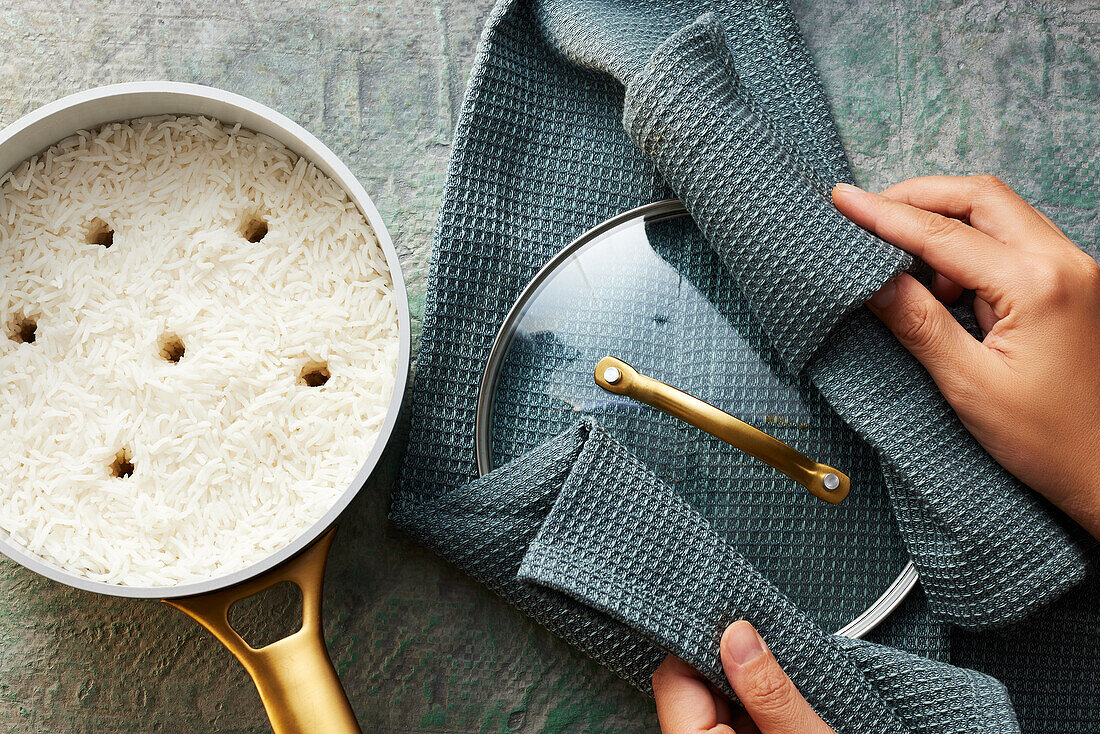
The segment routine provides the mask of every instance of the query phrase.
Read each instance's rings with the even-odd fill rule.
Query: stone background
[[[112,82],[166,78],[219,86],[273,106],[312,131],[350,165],[374,199],[399,249],[409,285],[415,326],[421,312],[433,227],[464,84],[491,0],[261,1],[191,2],[156,0],[38,2],[7,0],[0,6],[0,125],[65,94]],[[1036,203],[1093,253],[1100,233],[1100,209],[1100,3],[1095,0],[796,0],[796,11],[817,61],[860,181],[874,188],[922,172],[995,172]],[[330,650],[365,732],[587,732],[657,731],[652,703],[386,524],[387,495],[401,448],[397,440],[380,474],[346,511],[328,569],[325,624]],[[255,690],[238,663],[198,626],[165,605],[91,595],[45,580],[6,560],[0,561],[0,730],[7,732],[263,732],[269,730]],[[275,623],[254,617],[249,626],[269,635]],[[292,597],[274,594],[275,608],[286,610]]]

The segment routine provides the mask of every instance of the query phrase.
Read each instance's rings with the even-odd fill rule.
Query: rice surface
[[[393,389],[398,349],[397,305],[383,251],[367,221],[336,183],[273,139],[202,117],[141,118],[69,137],[0,178],[0,526],[15,544],[61,568],[99,582],[166,587],[242,569],[285,546],[323,515],[350,484],[375,442]]]

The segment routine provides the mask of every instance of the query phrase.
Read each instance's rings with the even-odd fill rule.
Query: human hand
[[[740,621],[729,626],[723,635],[720,648],[724,672],[744,708],[734,711],[723,695],[714,690],[709,682],[687,664],[669,655],[654,674],[652,682],[662,734],[836,734],[816,714],[781,668],[753,627],[748,622]]]
[[[931,292],[906,273],[884,286],[867,304],[927,370],[971,434],[1008,471],[1053,502],[1096,537],[1100,537],[1100,481],[1094,469],[1100,449],[1100,267],[1049,220],[996,178],[935,176],[906,180],[877,195],[841,183],[832,190],[834,203],[850,220],[922,259],[936,271]],[[968,334],[943,306],[959,298],[963,289],[975,290],[974,312],[985,337],[980,341]]]

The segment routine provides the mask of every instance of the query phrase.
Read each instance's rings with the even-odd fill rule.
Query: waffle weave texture
[[[876,454],[832,410],[807,376],[793,373],[769,344],[730,273],[687,215],[674,219],[631,224],[625,233],[592,249],[543,286],[512,339],[500,371],[492,413],[493,461],[498,466],[521,456],[574,424],[581,415],[595,420],[699,512],[712,529],[823,628],[836,631],[861,614],[897,576],[910,559],[895,522]],[[748,422],[765,427],[775,437],[832,466],[842,467],[859,489],[838,505],[830,505],[801,490],[784,474],[683,421],[599,389],[593,381],[593,365],[610,353]],[[583,287],[591,297],[577,297]]]
[[[997,466],[966,432],[920,365],[859,304],[909,264],[908,257],[839,217],[827,198],[832,183],[851,178],[828,108],[789,8],[782,2],[715,3],[509,2],[495,8],[479,50],[459,123],[437,233],[414,390],[409,447],[392,508],[393,519],[534,618],[644,690],[665,652],[677,653],[729,692],[718,665],[717,642],[726,623],[744,617],[754,623],[818,712],[841,734],[874,731],[1017,731],[1004,686],[987,676],[944,663],[955,654],[946,622],[974,631],[1009,626],[1057,600],[1087,575],[1089,546],[1067,522]],[[527,281],[565,244],[609,216],[672,195],[680,196],[747,304],[757,333],[790,372],[806,379],[878,457],[902,538],[921,573],[924,590],[877,637],[922,655],[827,635],[736,551],[679,486],[674,492],[594,422],[582,422],[479,480],[472,449],[477,387],[498,326]],[[1010,688],[1028,681],[1009,670]]]

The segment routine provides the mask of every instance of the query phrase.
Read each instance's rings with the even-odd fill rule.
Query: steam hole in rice
[[[307,364],[302,370],[300,374],[300,382],[310,387],[320,387],[326,384],[331,376],[328,367],[327,363],[314,361]]]
[[[250,243],[259,243],[268,233],[268,225],[265,220],[257,216],[252,216],[246,220],[241,232],[242,236]]]
[[[120,478],[124,478],[132,476],[134,472],[134,467],[129,449],[123,448],[117,452],[114,460],[110,466],[110,473],[115,477]]]
[[[186,355],[186,348],[181,338],[177,335],[173,333],[169,333],[162,336],[158,345],[159,356],[165,360],[172,363],[177,363]]]
[[[9,326],[9,337],[17,343],[34,344],[37,337],[37,321],[33,318],[18,314]]]
[[[94,218],[90,224],[88,230],[86,240],[87,243],[101,246],[105,248],[109,248],[113,245],[114,239],[114,231],[106,222],[99,218]]]

